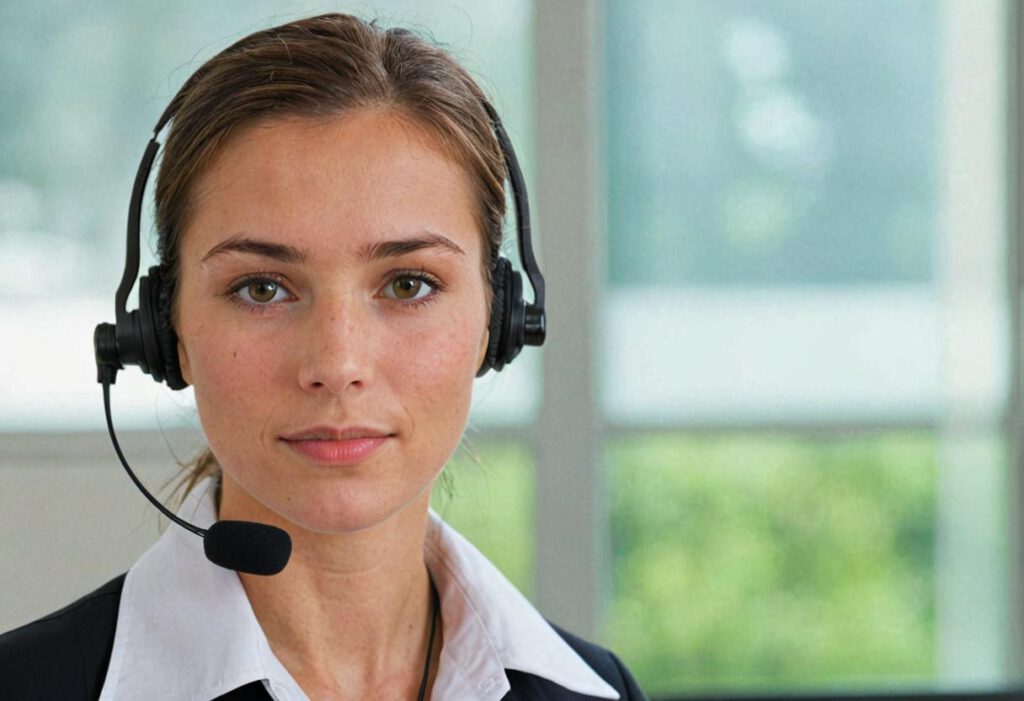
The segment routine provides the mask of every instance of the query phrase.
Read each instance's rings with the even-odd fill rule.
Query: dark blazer
[[[99,698],[112,650],[119,603],[125,575],[121,575],[100,588],[57,612],[0,636],[0,699],[90,701]],[[614,654],[554,626],[564,640],[604,679],[619,692],[623,701],[641,701],[646,699],[627,669]],[[542,678],[514,670],[506,670],[512,687],[503,701],[584,701],[595,698],[575,693]],[[266,701],[270,698],[261,683],[253,682],[220,697],[224,701]]]

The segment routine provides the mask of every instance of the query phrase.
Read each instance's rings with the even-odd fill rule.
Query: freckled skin
[[[467,420],[473,379],[486,349],[488,315],[481,264],[482,243],[466,173],[442,152],[433,136],[389,112],[374,109],[328,121],[274,120],[235,134],[198,184],[195,213],[182,238],[177,327],[183,376],[193,385],[201,424],[225,475],[222,513],[322,533],[351,533],[381,524],[414,502],[419,503],[456,447]],[[353,466],[319,466],[287,446],[280,437],[318,425],[377,427],[395,435],[365,461]],[[369,262],[357,254],[368,243],[414,237],[425,229],[444,235],[464,250],[464,255],[432,249]],[[309,251],[308,263],[284,263],[257,254],[233,252],[202,260],[216,244],[240,234]],[[385,297],[391,273],[407,269],[428,271],[444,283],[429,303],[415,306]],[[227,290],[253,272],[280,276],[281,296],[257,313],[241,306]]]

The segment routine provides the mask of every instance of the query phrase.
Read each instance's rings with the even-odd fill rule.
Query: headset
[[[117,371],[127,365],[136,365],[158,382],[164,382],[173,390],[183,389],[187,384],[182,376],[177,353],[177,337],[170,318],[172,290],[162,277],[160,266],[153,266],[139,281],[139,309],[126,311],[127,300],[138,274],[140,253],[140,220],[145,189],[160,143],[157,138],[173,114],[172,107],[179,104],[177,96],[158,122],[136,173],[129,209],[127,232],[127,254],[122,278],[115,297],[116,324],[102,323],[95,328],[94,341],[99,383],[106,377],[114,384]],[[507,258],[499,254],[493,264],[491,273],[492,293],[488,349],[476,377],[483,376],[490,369],[499,371],[516,357],[525,345],[541,346],[546,338],[545,282],[535,258],[532,242],[529,206],[526,188],[516,154],[495,110],[487,101],[483,101],[504,156],[514,201],[518,247],[521,262],[534,293],[534,302],[524,302],[522,277]]]
[[[93,333],[98,382],[102,384],[107,425],[114,449],[130,478],[151,503],[175,523],[203,538],[206,555],[215,564],[239,571],[270,576],[282,570],[290,557],[291,539],[285,531],[270,525],[239,521],[218,521],[206,530],[177,517],[147,491],[128,464],[116,438],[110,411],[109,386],[115,383],[118,370],[134,364],[158,382],[178,391],[186,387],[177,356],[178,341],[170,316],[173,289],[164,279],[160,266],[151,266],[147,274],[139,279],[139,309],[127,311],[128,296],[138,276],[140,257],[140,224],[145,188],[160,145],[159,136],[172,117],[191,81],[187,81],[159,119],[136,172],[128,213],[126,259],[122,278],[115,296],[116,324],[100,323]],[[546,338],[545,283],[533,251],[527,191],[514,149],[492,104],[482,99],[504,157],[514,201],[519,257],[535,296],[532,304],[524,301],[522,276],[500,252],[491,268],[492,294],[488,347],[476,377],[483,376],[489,370],[500,371],[520,353],[524,345],[540,346]]]

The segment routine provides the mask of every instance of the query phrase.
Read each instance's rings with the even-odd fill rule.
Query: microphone
[[[204,538],[204,551],[208,559],[219,566],[238,571],[262,575],[273,575],[284,569],[290,557],[292,544],[289,534],[283,530],[274,526],[253,522],[227,520],[216,522],[208,529]]]
[[[282,571],[289,560],[292,547],[291,538],[287,532],[275,526],[253,522],[228,520],[215,522],[209,529],[203,529],[176,516],[147,491],[129,465],[121,450],[114,431],[111,415],[109,381],[102,381],[105,412],[108,430],[115,451],[122,465],[135,485],[150,502],[174,523],[204,539],[204,551],[207,558],[216,565],[240,572],[258,575],[273,575]]]

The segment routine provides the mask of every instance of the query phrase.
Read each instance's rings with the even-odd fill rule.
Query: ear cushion
[[[188,386],[181,374],[178,356],[178,340],[171,319],[171,305],[173,290],[164,283],[159,267],[155,266],[149,269],[153,333],[155,346],[160,358],[161,378],[154,372],[154,379],[165,382],[172,389],[178,390]]]
[[[152,287],[152,279],[148,276],[144,276],[139,279],[139,309],[131,314],[134,320],[133,330],[135,337],[137,353],[137,363],[143,372],[151,375],[159,383],[163,378],[163,370],[156,339],[154,327],[154,291]]]
[[[509,363],[518,356],[525,343],[525,303],[523,299],[523,285],[520,273],[509,268],[506,284],[506,297],[505,318],[503,322],[503,336],[498,359],[502,366]]]
[[[505,326],[507,299],[509,295],[508,283],[511,266],[510,262],[504,257],[499,257],[492,273],[492,301],[489,325],[489,337],[487,351],[483,362],[477,374],[478,378],[491,369],[499,371],[504,363],[500,363],[499,350],[502,346],[502,338]]]

